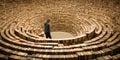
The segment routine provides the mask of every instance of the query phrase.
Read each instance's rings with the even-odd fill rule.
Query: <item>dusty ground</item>
[[[65,38],[69,38],[73,37],[73,35],[69,33],[65,32],[62,32],[58,31],[56,32],[51,32],[51,35],[53,39]]]

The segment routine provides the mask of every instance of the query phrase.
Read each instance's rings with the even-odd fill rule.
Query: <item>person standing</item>
[[[49,25],[50,21],[49,18],[44,24],[44,30],[46,37],[46,38],[50,38],[51,39],[52,38],[50,32],[50,23]]]

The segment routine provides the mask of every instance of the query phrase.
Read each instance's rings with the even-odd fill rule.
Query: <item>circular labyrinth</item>
[[[9,60],[9,59],[14,60],[113,60],[120,59],[120,34],[119,32],[114,30],[114,25],[112,21],[111,17],[106,14],[105,15],[106,10],[98,7],[92,6],[93,4],[88,2],[89,4],[84,5],[85,2],[81,1],[81,5],[79,1],[70,1],[64,0],[66,1],[61,0],[61,1],[54,0],[54,2],[48,1],[44,1],[40,0],[39,2],[37,1],[14,1],[10,2],[10,0],[7,1],[1,1],[1,9],[2,7],[4,8],[0,11],[4,14],[2,16],[1,14],[0,25],[0,59],[4,59]],[[51,24],[51,32],[59,31],[64,32],[70,33],[74,37],[65,38],[53,39],[46,39],[44,33],[43,28],[44,22],[48,19],[52,20],[51,21],[50,26]]]

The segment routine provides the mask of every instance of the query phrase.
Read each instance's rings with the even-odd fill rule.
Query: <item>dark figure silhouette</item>
[[[48,19],[44,24],[44,30],[46,37],[46,38],[50,38],[51,40],[50,28],[50,23],[49,25],[50,20]]]

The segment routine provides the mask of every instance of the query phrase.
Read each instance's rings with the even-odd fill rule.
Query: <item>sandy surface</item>
[[[65,32],[51,32],[52,39],[56,39],[63,38],[69,38],[73,37],[73,35],[69,33]]]

